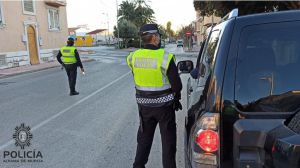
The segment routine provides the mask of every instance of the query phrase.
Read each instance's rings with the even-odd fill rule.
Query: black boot
[[[74,92],[70,92],[70,96],[77,95],[79,95],[79,92],[75,91]]]

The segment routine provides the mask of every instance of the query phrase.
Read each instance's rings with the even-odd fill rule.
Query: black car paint
[[[201,86],[201,92],[196,92],[200,78],[194,79],[190,78],[188,84],[188,91],[190,86],[194,92],[188,93],[190,96],[188,99],[188,109],[186,121],[185,140],[186,167],[191,167],[192,163],[191,158],[191,151],[190,144],[192,139],[190,134],[195,127],[195,122],[201,117],[202,111],[220,113],[221,121],[220,126],[221,130],[220,134],[221,148],[220,152],[221,157],[219,166],[222,167],[225,160],[231,158],[232,146],[232,131],[233,125],[239,118],[239,112],[232,107],[235,105],[235,73],[237,64],[238,50],[238,45],[240,41],[240,35],[243,28],[251,25],[283,22],[299,20],[300,16],[299,12],[294,11],[292,12],[284,12],[269,14],[259,14],[234,18],[214,27],[214,30],[221,29],[223,32],[217,54],[215,66],[210,78],[205,85]],[[206,96],[202,95],[203,89],[207,89]],[[199,99],[201,95],[203,99]]]

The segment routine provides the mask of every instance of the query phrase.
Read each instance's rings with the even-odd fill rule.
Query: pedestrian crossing
[[[116,64],[127,65],[126,60],[126,56],[122,55],[116,55],[108,56],[104,55],[102,56],[98,54],[97,55],[89,56],[82,56],[82,58],[86,58],[95,60],[96,62],[110,64]]]

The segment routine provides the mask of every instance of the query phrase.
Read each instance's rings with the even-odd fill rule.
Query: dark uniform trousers
[[[65,69],[68,77],[70,92],[74,92],[76,91],[75,89],[77,74],[77,64],[75,63],[73,64],[65,64]]]
[[[139,105],[139,109],[140,117],[142,121],[140,124],[137,136],[137,140],[138,144],[136,154],[135,161],[132,168],[145,168],[145,164],[147,163],[151,148],[155,131],[157,124],[159,124],[161,136],[162,147],[162,151],[163,167],[166,168],[176,168],[176,126],[175,111],[172,106],[160,107],[147,107]]]

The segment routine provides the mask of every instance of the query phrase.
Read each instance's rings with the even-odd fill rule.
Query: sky
[[[112,32],[117,20],[117,9],[116,0],[67,0],[67,9],[68,27],[75,27],[78,25],[82,25],[87,24],[90,31],[100,28],[103,29],[107,29],[109,24],[110,33]],[[189,24],[196,19],[196,13],[193,4],[193,0],[148,0],[148,3],[155,12],[154,16],[155,16],[157,23],[166,26],[167,21],[171,21],[173,30],[178,30],[181,26]],[[124,0],[118,0],[119,5]]]

